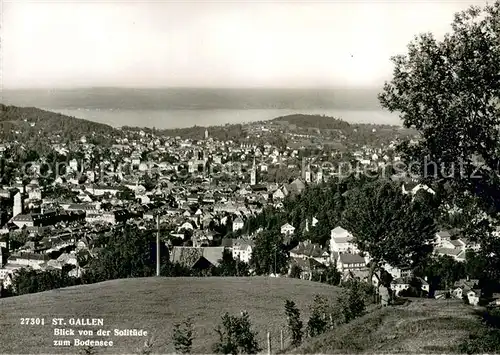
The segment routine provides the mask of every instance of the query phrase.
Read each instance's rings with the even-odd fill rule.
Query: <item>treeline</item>
[[[78,251],[77,256],[78,265],[83,269],[80,277],[67,276],[74,266],[66,266],[61,270],[33,270],[29,268],[23,268],[14,274],[12,285],[9,289],[4,290],[3,296],[18,295],[45,291],[70,286],[100,282],[115,279],[135,277],[148,277],[156,275],[156,237],[154,231],[148,230],[142,230],[133,225],[128,225],[101,236],[96,240],[95,247],[92,253],[85,251]],[[168,250],[164,243],[160,243],[160,275],[165,277],[214,276],[231,276],[246,277],[252,274],[265,275],[272,273],[286,274],[290,273],[290,277],[300,278],[302,270],[296,266],[289,269],[289,251],[292,245],[284,239],[278,229],[262,231],[255,239],[255,246],[249,264],[234,258],[228,249],[223,252],[217,266],[213,266],[207,269],[196,269],[177,262],[170,262]],[[340,274],[332,264],[322,273],[317,272],[312,275],[312,280],[334,285],[338,285],[340,281]]]
[[[277,122],[287,122],[301,128],[308,128],[329,129],[342,130],[347,129],[351,126],[349,123],[338,118],[322,115],[293,114],[292,115],[282,116],[276,118],[271,120]]]
[[[118,133],[115,129],[108,125],[87,120],[72,117],[32,107],[25,107],[7,106],[0,103],[0,138],[10,141],[29,142],[37,136],[39,141],[42,138],[59,134],[61,137],[62,141],[74,141],[80,139],[83,135],[92,142],[99,144],[108,143],[106,137]]]
[[[345,208],[345,204],[347,199],[347,193],[356,189],[365,184],[377,180],[376,174],[372,177],[368,177],[363,175],[358,178],[352,175],[345,179],[333,178],[321,184],[315,185],[309,185],[301,194],[289,196],[284,200],[283,209],[277,209],[271,206],[265,207],[261,213],[248,219],[244,227],[245,232],[251,234],[260,228],[271,230],[277,229],[287,222],[296,228],[295,234],[295,238],[300,241],[308,239],[315,243],[325,246],[331,235],[331,230],[339,225],[342,219],[342,213]],[[318,222],[314,227],[312,224],[312,218],[316,218]],[[309,232],[305,232],[306,223],[308,223]]]
[[[94,256],[87,252],[77,252],[77,263],[85,269],[80,278],[67,275],[73,266],[66,266],[61,270],[36,270],[25,268],[16,271],[13,278],[12,287],[3,290],[3,296],[19,295],[40,292],[63,287],[100,282],[115,279],[135,277],[147,277],[156,275],[156,237],[152,231],[142,230],[133,225],[126,225],[121,229],[117,229],[108,235],[103,235],[95,242],[99,246],[94,251]],[[249,276],[249,266],[245,263],[238,260],[234,260],[231,253],[227,251],[223,253],[219,266],[204,270],[198,270],[190,268],[179,263],[170,263],[167,247],[162,242],[160,246],[161,266],[160,275],[170,277],[193,276]]]

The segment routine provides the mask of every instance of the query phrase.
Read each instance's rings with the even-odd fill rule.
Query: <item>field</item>
[[[348,324],[315,338],[307,339],[301,347],[292,351],[299,354],[310,353],[456,353],[458,344],[468,336],[473,331],[479,327],[480,322],[475,309],[471,306],[465,306],[461,300],[446,300],[412,299],[410,303],[404,306],[390,307],[376,310]]]
[[[271,331],[274,350],[279,348],[279,329],[285,329],[284,300],[290,299],[295,301],[303,314],[303,320],[307,320],[308,308],[316,294],[333,297],[338,293],[338,288],[318,283],[296,279],[255,277],[251,278],[147,278],[114,280],[96,284],[60,289],[36,294],[0,299],[0,353],[78,353],[80,349],[73,347],[54,347],[53,343],[55,339],[67,340],[80,339],[104,339],[95,335],[98,328],[108,330],[136,328],[148,331],[148,337],[109,337],[114,343],[113,347],[97,349],[99,353],[136,353],[143,347],[144,341],[152,336],[154,342],[153,353],[172,353],[171,336],[173,324],[189,317],[194,318],[195,328],[194,352],[211,352],[211,346],[216,339],[214,328],[220,322],[221,316],[225,311],[236,314],[245,309],[249,312],[254,329],[258,330],[262,348],[266,343],[266,332]],[[103,318],[104,326],[65,326],[75,330],[75,336],[54,336],[53,318],[63,318],[67,324],[70,318]],[[20,325],[23,317],[43,317],[46,325]],[[78,336],[77,329],[94,329],[94,337]]]

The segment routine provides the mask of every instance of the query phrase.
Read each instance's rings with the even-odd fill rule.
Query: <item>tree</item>
[[[154,275],[156,267],[156,237],[151,231],[141,230],[136,225],[126,225],[125,227],[114,229],[105,242],[105,246],[101,249],[97,257],[90,260],[87,267],[87,271],[83,275],[83,282],[90,283],[113,279],[133,277],[145,277]],[[166,249],[160,251],[162,265],[168,263]]]
[[[293,301],[287,300],[285,302],[285,313],[287,317],[288,323],[288,327],[291,333],[292,337],[292,346],[296,347],[300,345],[302,341],[303,335],[303,329],[302,331],[303,324],[300,318],[300,312]]]
[[[437,184],[448,183],[458,195],[478,197],[482,211],[497,220],[500,209],[500,178],[498,172],[500,161],[499,139],[500,109],[499,101],[500,89],[498,82],[500,78],[500,48],[498,44],[498,23],[500,19],[500,0],[491,4],[482,8],[474,7],[456,14],[452,24],[452,31],[441,40],[437,40],[432,34],[421,34],[409,44],[407,54],[393,57],[394,69],[392,81],[386,82],[379,98],[382,106],[392,112],[399,112],[405,127],[414,127],[420,132],[421,138],[416,144],[403,143],[399,149],[406,161],[419,162],[421,178],[434,179]],[[500,254],[500,244],[493,241],[489,232],[474,234],[481,245],[481,251],[488,261],[487,270],[491,277],[499,278]],[[477,217],[477,224],[487,224],[484,214]]]
[[[428,257],[426,261],[422,263],[416,271],[415,269],[415,275],[423,277],[427,277],[431,292],[439,289],[443,289],[447,290],[453,286],[454,282],[458,281],[466,276],[466,266],[462,263],[457,261],[451,257],[446,255],[444,256],[433,256]]]
[[[470,250],[466,252],[466,262],[465,268],[467,275],[474,279],[484,279],[485,275],[485,271],[487,266],[487,262],[484,257],[482,253]]]
[[[193,325],[191,320],[192,319],[188,318],[181,323],[174,324],[174,328],[172,336],[174,347],[176,351],[183,354],[187,354],[191,353],[191,351],[193,340]]]
[[[245,311],[239,316],[232,316],[227,313],[226,312],[222,318],[222,326],[219,324],[215,330],[218,335],[219,339],[213,346],[213,350],[215,353],[226,354],[256,354],[261,350],[256,339],[257,337],[257,333],[251,330],[251,325],[248,313]]]
[[[497,23],[500,17],[500,2],[496,1],[494,5],[489,5],[482,9],[475,7],[456,14],[452,26],[452,32],[448,34],[440,41],[436,40],[432,34],[421,34],[408,45],[408,55],[399,55],[391,59],[395,65],[392,81],[385,83],[383,91],[379,96],[382,106],[392,111],[399,111],[406,127],[413,126],[422,133],[422,139],[413,147],[406,146],[405,151],[415,158],[427,157],[435,163],[462,165],[465,175],[456,170],[449,177],[466,185],[470,184],[470,173],[476,170],[474,155],[481,157],[484,162],[483,168],[498,170],[499,154],[497,147],[499,133],[496,127],[500,122],[498,102],[500,88],[497,84],[500,74],[500,49],[497,45]],[[485,169],[481,169],[482,177],[469,186],[474,192],[482,194],[488,191],[476,191],[473,185],[489,186],[498,192],[496,174],[485,173]],[[445,179],[451,165],[447,165],[444,171],[436,172],[438,177]],[[484,197],[492,203],[494,196]]]
[[[223,250],[223,256],[218,267],[216,268],[215,273],[219,276],[248,276],[249,272],[249,268],[248,264],[238,259],[234,259],[231,252],[228,250]]]
[[[123,186],[120,186],[118,191],[117,193],[117,197],[121,199],[130,201],[135,199],[135,195],[133,191],[129,188],[127,186],[121,185]]]
[[[69,271],[64,266],[62,270],[34,270],[30,268],[21,268],[14,273],[12,285],[12,290],[18,295],[40,292],[63,287],[78,285],[81,281],[76,278],[68,276],[67,272]]]
[[[255,239],[255,245],[252,251],[252,257],[250,261],[251,267],[252,265],[255,270],[258,275],[273,273],[281,273],[285,272],[288,262],[289,256],[284,243],[284,238],[279,231],[275,230],[265,230],[258,234]]]
[[[300,278],[301,276],[302,271],[301,267],[295,264],[291,266],[290,277],[293,278]]]
[[[311,314],[307,324],[307,336],[312,337],[319,335],[323,333],[327,330],[328,324],[328,306],[326,298],[322,296],[316,295],[314,299],[314,302],[311,308]]]
[[[330,264],[327,268],[324,273],[324,278],[325,282],[331,285],[337,285],[340,283],[341,279],[341,274],[337,269],[335,264]]]
[[[379,180],[366,184],[350,192],[347,198],[345,210],[343,214],[343,226],[352,233],[355,242],[361,251],[368,253],[371,259],[369,281],[374,273],[384,262],[394,266],[405,264],[415,267],[421,261],[432,251],[432,244],[437,230],[431,213],[417,201],[412,201],[410,197],[401,193],[401,189],[393,183]]]
[[[339,297],[337,302],[339,306],[340,310],[340,315],[342,318],[342,323],[347,323],[356,318],[362,315],[365,311],[366,306],[365,302],[366,294],[364,294],[362,286],[360,281],[355,280],[351,280],[342,291]]]

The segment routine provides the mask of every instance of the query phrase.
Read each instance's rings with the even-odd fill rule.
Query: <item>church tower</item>
[[[250,173],[250,185],[254,186],[255,185],[256,185],[257,178],[256,175],[257,172],[256,171],[255,157],[254,156],[253,165],[253,166]]]
[[[305,174],[305,179],[306,183],[311,183],[311,172],[310,165],[308,164]]]
[[[322,168],[320,168],[317,174],[316,178],[316,182],[319,184],[323,182],[323,173]]]
[[[14,197],[13,213],[13,217],[23,213],[23,204],[21,192],[17,192]]]

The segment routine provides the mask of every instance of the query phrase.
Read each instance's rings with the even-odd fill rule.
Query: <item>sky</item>
[[[416,34],[429,31],[440,37],[449,30],[454,13],[474,4],[484,5],[486,1],[409,0],[405,1],[324,1],[320,2],[274,1],[139,1],[43,1],[3,0],[1,13],[1,85],[4,89],[25,88],[49,88],[98,86],[131,87],[334,87],[342,86],[367,87],[379,86],[391,76],[393,66],[389,59],[393,55],[406,53],[406,46]]]

